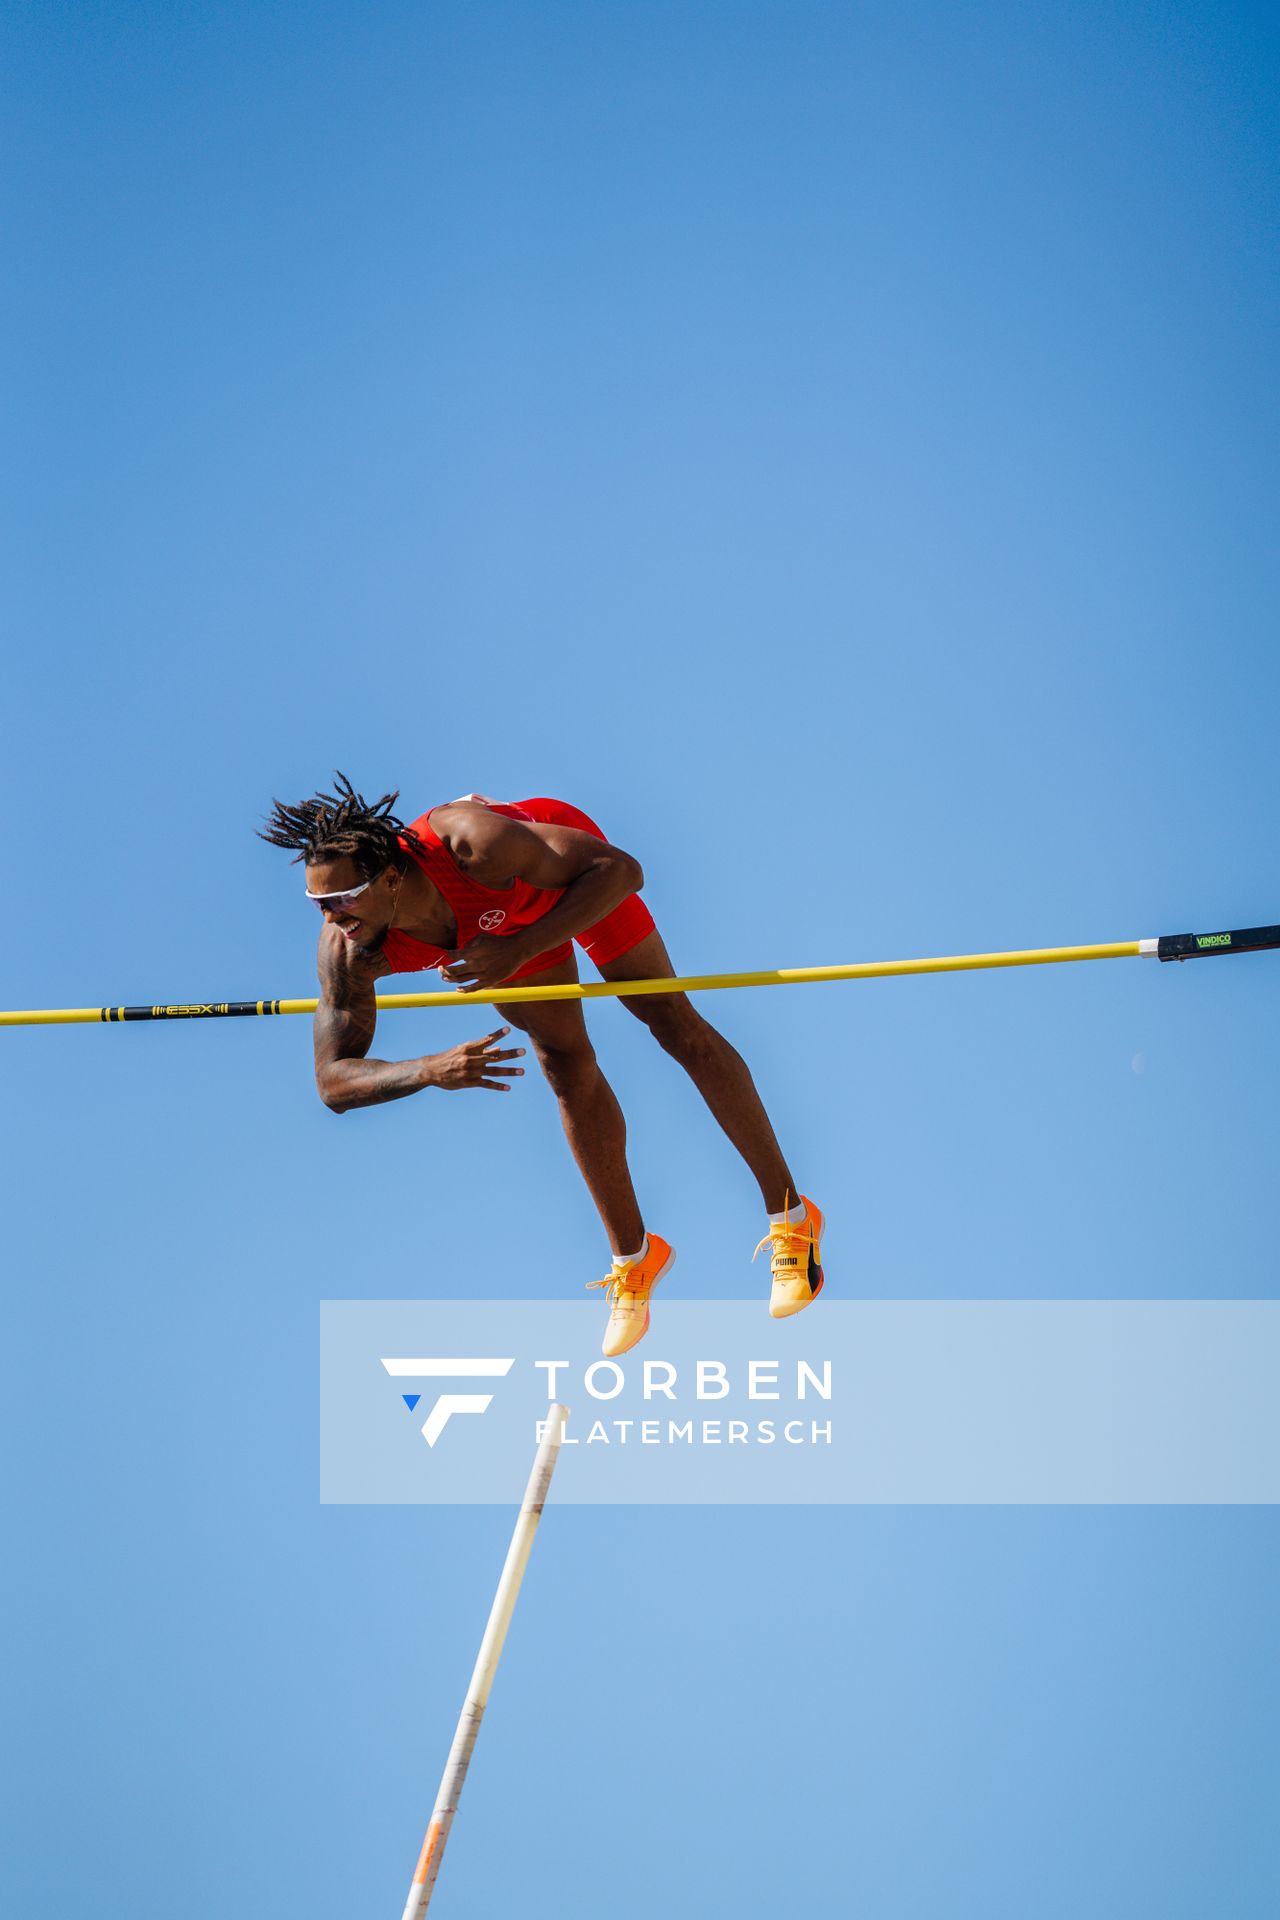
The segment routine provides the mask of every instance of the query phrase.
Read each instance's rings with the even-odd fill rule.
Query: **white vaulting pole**
[[[558,1403],[549,1406],[543,1433],[515,1527],[401,1920],[417,1920],[427,1911],[491,1689],[561,1445],[569,1409]]]

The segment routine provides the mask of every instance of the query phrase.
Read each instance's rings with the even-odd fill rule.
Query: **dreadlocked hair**
[[[273,810],[258,837],[295,853],[295,863],[347,857],[353,860],[364,879],[371,879],[391,864],[402,872],[408,863],[400,837],[416,845],[418,837],[392,811],[399,790],[391,791],[372,803],[365,800],[343,773],[335,772],[335,794],[318,794],[291,807],[274,799]]]

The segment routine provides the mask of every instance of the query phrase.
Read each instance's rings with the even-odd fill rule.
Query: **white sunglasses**
[[[317,893],[307,890],[306,897],[315,903],[320,910],[344,911],[365,891],[375,882],[367,881],[356,888],[336,893]]]

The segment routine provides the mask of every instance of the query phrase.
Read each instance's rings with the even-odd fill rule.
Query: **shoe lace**
[[[632,1270],[633,1263],[620,1264],[615,1261],[609,1274],[602,1279],[585,1283],[585,1290],[606,1289],[606,1302],[612,1306],[617,1304],[626,1285],[628,1276]]]
[[[752,1262],[766,1246],[772,1249],[771,1270],[776,1273],[782,1265],[793,1266],[802,1260],[807,1252],[809,1235],[808,1217],[800,1222],[792,1222],[785,1219],[770,1223],[768,1230],[755,1249],[752,1256]]]

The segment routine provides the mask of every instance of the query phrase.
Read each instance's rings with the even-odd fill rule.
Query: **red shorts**
[[[624,955],[655,929],[655,922],[639,894],[633,892],[601,920],[574,936],[574,940],[586,953],[596,967],[601,968]],[[539,823],[562,824],[590,833],[603,841],[608,838],[591,818],[567,802],[551,799],[520,801],[521,809]],[[572,960],[574,942],[567,941],[536,956],[534,960],[510,976],[510,980],[522,980]]]

